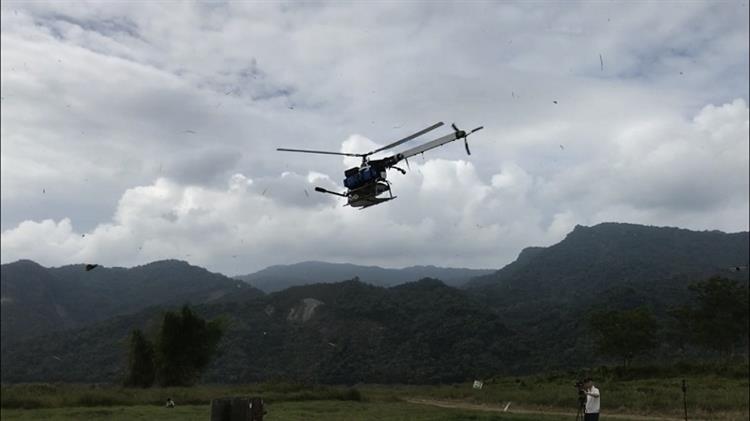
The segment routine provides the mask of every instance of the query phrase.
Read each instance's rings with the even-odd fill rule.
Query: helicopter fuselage
[[[344,185],[348,190],[346,194],[348,205],[355,207],[366,207],[378,203],[384,199],[377,199],[378,196],[386,192],[390,192],[390,186],[386,179],[387,175],[386,168],[380,161],[373,164],[368,162],[359,167],[354,167],[345,171]]]

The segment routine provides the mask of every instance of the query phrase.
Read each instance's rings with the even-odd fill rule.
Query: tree
[[[166,312],[157,337],[155,353],[156,379],[161,386],[185,386],[194,384],[198,379],[215,354],[219,342],[225,330],[224,320],[218,319],[207,322],[193,313],[191,309],[186,305],[178,312]]]
[[[627,367],[635,356],[656,347],[656,334],[658,326],[650,311],[645,306],[636,309],[620,311],[600,311],[593,314],[589,319],[589,326],[594,334],[596,344],[600,352],[607,356],[620,358],[623,362]]]
[[[747,337],[749,319],[748,312],[748,285],[742,285],[737,281],[719,277],[713,277],[707,280],[691,284],[689,288],[695,297],[692,304],[683,306],[672,312],[673,316],[680,319],[686,339],[693,344],[717,351],[724,356],[731,356],[735,350]]]
[[[143,334],[140,330],[136,329],[131,332],[129,343],[129,350],[128,369],[127,376],[124,382],[125,386],[149,388],[153,383],[155,378],[154,355],[154,351],[153,346]]]

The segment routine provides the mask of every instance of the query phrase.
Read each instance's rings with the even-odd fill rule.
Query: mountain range
[[[244,283],[178,260],[165,260],[131,268],[114,268],[98,267],[90,271],[82,264],[51,268],[46,268],[30,260],[22,260],[8,264],[3,264],[0,270],[0,294],[2,301],[2,318],[0,322],[3,346],[9,343],[55,331],[81,327],[119,315],[130,314],[153,305],[177,305],[188,302],[196,304],[214,302],[231,297],[235,298],[262,296],[262,292]]]
[[[749,233],[729,233],[611,223],[588,227],[578,226],[556,245],[523,249],[517,260],[499,270],[472,279],[457,289],[433,278],[387,287],[367,284],[357,280],[296,286],[267,294],[247,284],[183,262],[163,261],[131,269],[97,268],[87,273],[81,265],[47,269],[26,260],[2,266],[2,382],[48,381],[108,382],[121,380],[125,363],[125,341],[131,329],[140,328],[152,333],[163,311],[189,301],[203,317],[225,317],[231,322],[217,357],[202,380],[223,383],[271,380],[291,380],[328,383],[380,382],[427,383],[464,380],[502,373],[524,373],[551,369],[589,366],[600,363],[585,329],[585,316],[595,308],[624,309],[647,305],[660,320],[668,317],[667,310],[690,299],[688,284],[717,275],[748,282],[748,273],[733,268],[747,266]],[[659,351],[662,358],[675,351],[665,345]],[[401,282],[387,279],[379,281],[388,286]]]
[[[309,261],[288,265],[275,265],[251,274],[237,276],[233,277],[242,280],[257,288],[267,292],[276,292],[294,286],[318,283],[339,282],[356,278],[363,282],[379,286],[387,287],[428,278],[440,279],[445,284],[451,286],[459,286],[476,277],[493,273],[497,270],[485,269],[447,268],[432,266],[413,266],[400,269],[393,269],[374,266]]]

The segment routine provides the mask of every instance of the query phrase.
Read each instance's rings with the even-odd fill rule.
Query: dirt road
[[[406,398],[405,401],[410,403],[428,405],[446,408],[451,408],[493,412],[504,412],[505,405],[477,404],[460,401],[426,399],[410,398]],[[616,414],[606,413],[606,419],[614,419],[640,421],[680,421],[684,419],[680,418],[673,418],[623,414]],[[577,415],[573,412],[569,412],[550,410],[541,410],[525,409],[517,407],[511,404],[507,411],[508,413],[570,416],[572,420]],[[690,418],[694,421],[698,420]]]

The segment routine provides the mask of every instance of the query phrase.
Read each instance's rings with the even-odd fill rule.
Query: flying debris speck
[[[309,194],[307,190],[305,189],[304,191],[305,195],[309,198]]]
[[[563,145],[559,145],[560,149],[563,150],[564,150],[564,146]]]
[[[265,196],[266,192],[267,192],[268,188],[265,188],[262,193],[262,196]]]
[[[85,267],[85,271],[87,271],[87,272],[92,270],[99,266],[98,264],[86,264]]]
[[[600,62],[600,71],[603,71],[603,59],[601,54],[599,54]]]
[[[553,101],[554,104],[558,104],[558,101],[554,100]]]
[[[46,192],[46,191],[44,188],[42,192],[44,195]]]

